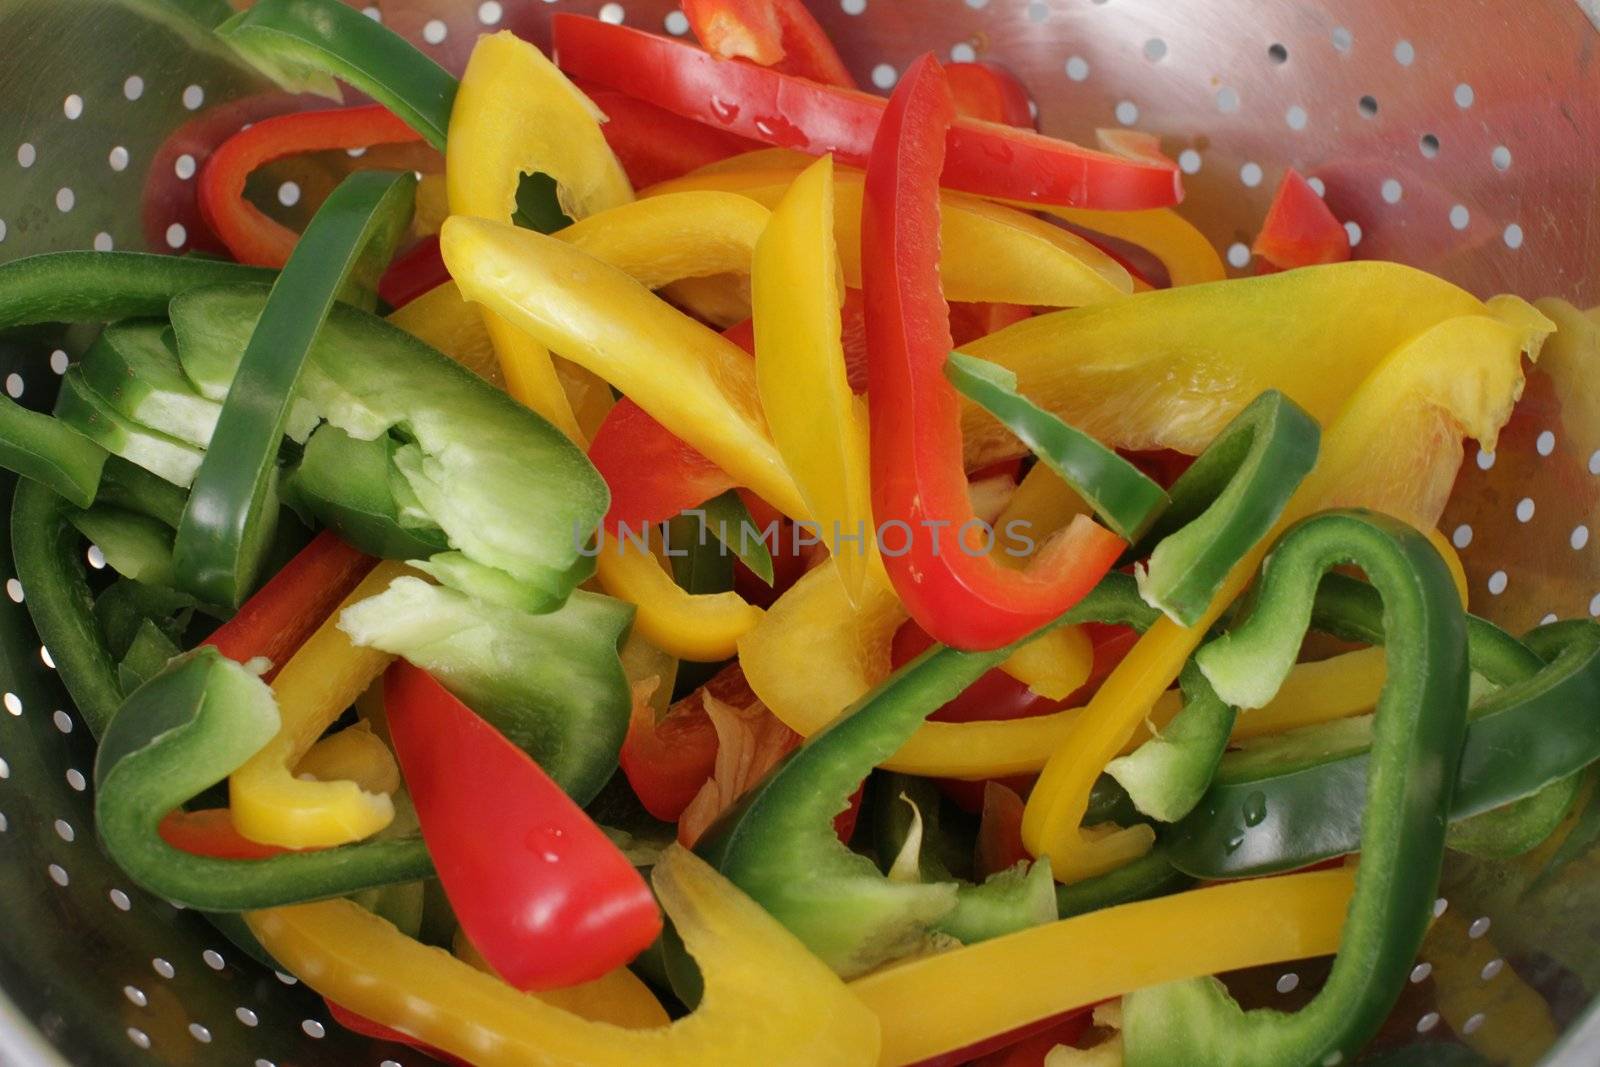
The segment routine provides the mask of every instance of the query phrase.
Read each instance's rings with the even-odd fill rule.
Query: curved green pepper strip
[[[263,0],[221,24],[216,30],[240,55],[284,89],[294,92],[313,92],[337,101],[343,99],[331,74],[377,100],[424,137],[436,149],[443,150],[458,83],[445,69],[390,29],[338,0]]]
[[[229,860],[191,854],[168,845],[159,834],[161,819],[235,770],[276,734],[280,720],[271,690],[257,677],[208,646],[179,659],[132,694],[115,713],[102,738],[95,765],[97,830],[109,854],[137,884],[167,899],[205,911],[242,911],[352,894],[370,888],[430,877],[433,868],[421,836],[365,842],[331,849],[289,853],[260,860]]]
[[[1370,780],[1361,828],[1365,848],[1338,954],[1326,983],[1311,1003],[1292,1015],[1270,1010],[1243,1011],[1216,978],[1176,982],[1139,991],[1124,999],[1124,1051],[1128,1067],[1227,1064],[1231,1067],[1315,1065],[1352,1055],[1377,1030],[1403,988],[1432,912],[1443,854],[1445,819],[1465,735],[1469,680],[1465,618],[1449,570],[1425,537],[1398,521],[1366,512],[1327,512],[1296,524],[1277,542],[1261,573],[1258,596],[1244,621],[1197,652],[1199,665],[1224,701],[1257,708],[1269,700],[1296,659],[1321,574],[1341,562],[1359,565],[1383,596],[1388,638],[1388,677],[1375,718]]]
[[[832,819],[846,807],[846,799],[877,764],[891,756],[929,715],[1010,655],[1016,645],[977,654],[936,646],[903,667],[797,748],[706,833],[696,849],[786,926],[841,975],[852,976],[919,947],[939,922],[957,910],[961,895],[983,889],[951,882],[928,884],[889,881],[868,858],[844,847],[833,832]],[[1118,621],[1146,614],[1128,603],[1134,592],[1114,574],[1048,628],[1085,621]]]
[[[1508,804],[1453,823],[1447,833],[1447,845],[1451,850],[1489,859],[1507,859],[1524,854],[1548,839],[1569,814],[1581,791],[1582,774],[1578,773],[1559,780],[1539,791]]]
[[[1192,625],[1204,614],[1234,565],[1273,528],[1296,489],[1315,464],[1320,443],[1320,426],[1301,408],[1277,390],[1265,391],[1243,409],[1168,490],[1173,503],[1126,558],[1150,557],[1139,584],[1145,598],[1183,626]]]
[[[1138,541],[1169,505],[1168,495],[1159,485],[1111,449],[1017,393],[1017,376],[1001,366],[956,352],[951,354],[945,365],[945,375],[959,392],[998,420],[1091,506],[1108,527],[1128,542]]]
[[[1133,862],[1102,875],[1072,883],[1056,885],[1057,916],[1065,918],[1121,904],[1177,892],[1192,886],[1196,880],[1173,867],[1159,841],[1151,852]]]
[[[415,177],[366,170],[346,177],[317,212],[279,277],[246,348],[194,483],[173,551],[182,587],[209,603],[238,604],[253,589],[277,518],[276,461],[298,382],[308,356],[338,296],[348,283],[374,284],[410,218]]]
[[[78,507],[89,507],[94,501],[108,453],[97,443],[55,418],[23,407],[9,398],[0,398],[0,466],[46,486]]]
[[[1374,719],[1363,717],[1302,729],[1256,742],[1224,757],[1212,786],[1199,806],[1167,835],[1173,864],[1200,879],[1221,879],[1256,876],[1286,870],[1357,850],[1363,839],[1359,823],[1368,770]],[[1550,625],[1528,635],[1531,640],[1560,640],[1560,651],[1544,669],[1505,684],[1473,705],[1449,817],[1456,822],[1528,797],[1600,759],[1600,625],[1585,620]]]
[[[111,456],[105,465],[97,497],[97,503],[118,507],[154,518],[171,529],[176,530],[187,502],[187,493],[171,483],[119,457]]]
[[[1179,681],[1185,705],[1159,735],[1145,742],[1134,752],[1111,761],[1104,771],[1126,790],[1138,810],[1163,823],[1175,822],[1188,814],[1203,797],[1225,752],[1236,718],[1236,709],[1220,699],[1192,659],[1183,668]]]
[[[127,317],[165,316],[170,299],[190,289],[210,285],[245,282],[272,282],[276,272],[220,260],[129,252],[68,251],[40,254],[0,264],[0,330],[41,323],[106,322]]]

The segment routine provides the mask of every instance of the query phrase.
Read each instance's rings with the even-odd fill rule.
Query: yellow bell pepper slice
[[[498,360],[480,311],[464,300],[454,282],[446,282],[417,297],[389,315],[388,321],[438,350],[492,383],[501,386],[504,380]]]
[[[632,277],[561,240],[511,226],[458,216],[448,219],[440,236],[444,258],[463,293],[617,387],[673,432],[787,515],[808,517],[807,510],[771,438],[759,405],[753,365],[746,354],[725,338],[670,307]]]
[[[958,193],[941,193],[941,282],[947,299],[978,302],[993,301],[1056,307],[1073,307],[1116,300],[1132,291],[1132,278],[1119,263],[1080,237],[1022,211]],[[743,194],[772,208],[783,198],[800,169],[782,167],[759,171],[702,172],[656,185],[642,194],[647,198],[693,190],[716,190]],[[861,285],[860,223],[864,178],[860,172],[840,167],[835,174],[834,230],[846,286]]]
[[[579,218],[633,200],[631,185],[599,128],[604,116],[536,47],[505,31],[480,38],[464,71],[452,110],[446,149],[446,177],[450,212],[509,223],[515,213],[517,189],[523,174],[544,173],[556,181],[558,201],[569,215]],[[508,383],[514,383],[517,397],[580,442],[584,436],[547,350],[490,312],[485,321]]]
[[[386,653],[353,645],[337,624],[339,610],[383,591],[394,578],[409,572],[403,563],[380,562],[283,667],[272,683],[280,714],[279,733],[229,778],[230,809],[235,827],[250,840],[290,848],[330,847],[363,839],[388,826],[395,814],[390,796],[367,792],[353,781],[306,781],[292,773],[326,729],[360,696],[394,658]]]
[[[841,335],[839,268],[834,235],[834,178],[832,157],[824,157],[805,170],[777,203],[756,246],[752,274],[757,386],[772,437],[835,563],[835,570],[852,602],[858,600],[876,552],[870,492],[866,407],[847,382]],[[683,193],[658,198],[718,195]]]
[[[308,775],[321,782],[347,780],[353,782],[364,792],[370,794],[394,794],[402,785],[399,768],[388,746],[368,722],[361,722],[319,740],[299,762],[295,769],[296,778]]]
[[[1336,951],[1354,884],[1354,869],[1347,868],[1233,882],[1104,909],[888,967],[850,982],[850,988],[879,1018],[883,1027],[879,1067],[904,1067],[1073,1009],[1153,985],[1244,968],[1326,955]]]
[[[1117,212],[1058,207],[1044,207],[1045,212],[1088,230],[1134,244],[1150,252],[1166,268],[1171,286],[1175,287],[1221,281],[1226,278],[1225,268],[1214,246],[1193,224],[1171,209]]]
[[[1444,319],[1399,346],[1365,375],[1325,434],[1317,465],[1291,500],[1277,528],[1237,564],[1205,616],[1188,628],[1163,615],[1114,669],[1047,762],[1025,809],[1021,835],[1033,855],[1050,857],[1055,877],[1068,882],[1113,870],[1137,854],[1131,832],[1089,841],[1079,829],[1094,779],[1131,738],[1221,612],[1244,589],[1277,533],[1302,516],[1334,506],[1371,507],[1430,530],[1438,519],[1461,461],[1461,437],[1473,436],[1489,449],[1522,389],[1522,353],[1535,356],[1551,324],[1524,302],[1498,298],[1482,311]],[[1315,274],[1303,269],[1274,277]]]
[[[316,992],[356,1012],[483,1067],[640,1067],[703,1067],[710,1064],[762,1064],[771,1067],[869,1067],[879,1061],[879,1021],[834,974],[756,904],[688,851],[673,847],[654,868],[654,884],[663,905],[704,976],[705,995],[697,1011],[666,1026],[638,1031],[586,1020],[554,1005],[520,992],[445,953],[403,936],[393,925],[347,901],[336,900],[247,913],[246,922],[268,952]]]
[[[583,1019],[607,1023],[630,1030],[645,1030],[669,1025],[670,1017],[652,992],[628,967],[622,966],[596,979],[579,985],[539,991],[531,994],[546,1003]],[[452,941],[452,953],[460,960],[483,974],[498,977],[459,927]]]
[[[607,594],[637,606],[632,631],[676,658],[700,662],[715,662],[733,656],[739,640],[759,623],[764,613],[734,592],[690,594],[677,585],[653,553],[632,542],[603,540],[597,558],[597,575]]]
[[[1546,1000],[1505,963],[1488,937],[1469,935],[1469,920],[1449,908],[1430,930],[1420,955],[1430,964],[1437,1005],[1451,1029],[1488,1062],[1515,1067],[1529,1067],[1541,1061],[1560,1035]],[[1490,967],[1498,959],[1498,968]]]
[[[761,205],[735,193],[709,192],[681,193],[623,205],[575,223],[552,235],[625,272],[650,290],[685,278],[710,276],[725,273],[750,274],[757,242],[769,222],[770,212]]]

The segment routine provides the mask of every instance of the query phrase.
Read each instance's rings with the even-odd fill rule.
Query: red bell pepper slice
[[[240,610],[204,641],[227,657],[241,663],[262,656],[272,664],[264,676],[269,681],[281,666],[376,565],[377,560],[353,548],[328,531],[323,531],[241,606]]]
[[[608,118],[601,128],[609,146],[616,155],[634,188],[639,189],[678,177],[715,162],[761,148],[762,144],[734,134],[702,125],[627,94],[588,84],[579,86]]]
[[[452,279],[444,263],[437,235],[429,235],[395,258],[380,279],[378,289],[379,297],[391,307],[398,309]]]
[[[1033,858],[1023,844],[1021,831],[1024,803],[1018,792],[994,780],[984,782],[981,819],[975,849],[975,873],[981,877],[1011,868],[1019,862]]]
[[[259,843],[246,838],[235,829],[228,808],[218,808],[193,811],[175,810],[164,817],[158,828],[159,835],[169,846],[192,854],[230,860],[254,860],[270,858],[288,851],[280,847]]]
[[[1252,252],[1266,262],[1262,273],[1349,260],[1351,256],[1349,236],[1322,198],[1296,170],[1288,169],[1279,185],[1261,231],[1253,243]]]
[[[921,1061],[911,1067],[1043,1067],[1045,1055],[1058,1044],[1073,1044],[1089,1027],[1092,1007],[1079,1007],[994,1036],[967,1047]]]
[[[693,46],[644,32],[570,14],[556,14],[552,24],[557,62],[571,75],[647,100],[682,116],[770,144],[818,155],[831,152],[841,161],[858,166],[868,158],[885,106],[882,98],[798,78],[752,64],[724,61]],[[941,179],[948,188],[1004,199],[1109,210],[1127,210],[1170,206],[1182,199],[1179,169],[1156,162],[1129,160],[1025,131],[964,118],[947,126],[948,152]]]
[[[648,886],[626,857],[534,761],[422,670],[398,660],[385,675],[384,692],[391,737],[427,844],[443,886],[466,935],[496,973],[521,990],[549,989],[587,982],[631,961],[658,937],[663,923]]]
[[[722,702],[745,708],[755,700],[737,661],[719,671],[707,683],[671,705],[663,718],[656,720],[649,705],[637,702],[618,759],[633,791],[650,814],[663,821],[675,822],[712,774],[718,745],[717,735],[705,708],[704,698],[708,694]]]
[[[959,397],[942,372],[952,346],[947,305],[939,288],[939,179],[953,107],[942,69],[929,54],[913,63],[891,99],[866,169],[862,225],[862,265],[869,343],[869,399],[872,495],[875,519],[885,529],[884,562],[896,590],[912,618],[936,640],[963,650],[1000,648],[1043,626],[1075,604],[1114,563],[1125,543],[1083,515],[1043,549],[1025,572],[1005,568],[971,538],[984,529],[974,516],[962,463]],[[908,527],[903,544],[894,542],[887,525],[898,521]]]
[[[945,68],[954,105],[958,114],[971,118],[1021,128],[1035,128],[1035,122],[1028,92],[1021,82],[1008,70],[1000,65],[984,62],[949,63]]]
[[[244,196],[247,178],[258,168],[277,159],[317,151],[417,142],[422,137],[380,104],[358,107],[293,113],[264,119],[228,139],[209,157],[199,177],[199,199],[202,215],[236,260],[245,264],[281,268],[286,262],[299,236],[252,205]]]
[[[929,719],[944,722],[1004,721],[1041,715],[1059,709],[1062,702],[1042,697],[1002,669],[996,668],[987,672],[960,694],[932,713]],[[895,633],[891,642],[891,666],[897,669],[934,645],[934,639],[913,620],[907,620]]]
[[[722,58],[742,58],[784,73],[848,89],[856,85],[828,36],[800,0],[681,0],[681,7],[695,35],[706,50]]]
[[[361,1015],[324,997],[324,1002],[330,1015],[335,1022],[354,1033],[374,1039],[403,1045],[417,1050],[442,1063],[464,1067],[471,1067],[470,1063],[418,1040],[400,1031]]]

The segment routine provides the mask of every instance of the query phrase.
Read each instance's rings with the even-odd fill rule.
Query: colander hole
[[[1348,53],[1353,48],[1353,34],[1349,29],[1341,26],[1333,29],[1331,35],[1333,45],[1340,52]]]
[[[1280,65],[1286,63],[1289,57],[1288,49],[1284,44],[1275,42],[1268,47],[1267,54],[1269,59],[1272,63]]]
[[[108,252],[113,250],[114,246],[114,239],[110,233],[102,231],[96,234],[93,239],[92,246],[96,252]],[[65,366],[64,368],[56,373],[65,373]]]
[[[1357,222],[1350,220],[1344,224],[1350,243],[1352,247],[1359,245],[1362,237],[1362,230]]]
[[[1246,163],[1241,167],[1240,174],[1241,181],[1245,186],[1253,188],[1259,186],[1263,178],[1263,171],[1260,165],[1252,161]]]
[[[205,98],[204,88],[196,84],[191,84],[184,89],[181,96],[181,102],[186,109],[192,111],[198,110],[203,105]]]
[[[68,886],[70,882],[70,878],[68,873],[61,865],[52,863],[47,868],[48,877],[58,886],[64,888]]]
[[[324,1037],[326,1033],[326,1029],[322,1023],[313,1019],[304,1019],[301,1024],[302,1031],[308,1036],[314,1039],[320,1039]]]
[[[291,207],[299,202],[301,195],[301,189],[295,181],[284,181],[277,190],[277,199],[284,207]]]
[[[1588,544],[1589,538],[1589,530],[1587,526],[1580,524],[1574,528],[1570,536],[1570,543],[1573,550],[1581,550]]]
[[[39,650],[41,660],[45,666],[51,669],[55,669],[55,663],[47,647],[41,645]]]
[[[207,949],[202,954],[203,961],[209,968],[219,971],[225,968],[225,961],[221,954],[212,949]]]
[[[15,694],[10,692],[5,692],[3,698],[3,703],[6,710],[14,716],[20,716],[23,712],[23,706],[19,697]]]
[[[65,778],[70,788],[77,792],[85,792],[87,783],[85,777],[81,772],[75,768],[71,768],[65,773]]]
[[[1460,524],[1452,533],[1452,544],[1458,549],[1465,549],[1473,542],[1473,528],[1468,524]]]
[[[1536,440],[1536,450],[1540,456],[1550,456],[1554,450],[1555,444],[1555,436],[1552,431],[1546,430],[1540,433]]]
[[[387,1059],[380,1062],[379,1067],[401,1067],[403,1066],[396,1061]]]
[[[1077,82],[1083,82],[1089,77],[1090,69],[1088,62],[1080,56],[1075,55],[1068,58],[1065,64],[1065,72],[1070,80]]]
[[[1540,619],[1539,625],[1546,625],[1558,621],[1558,616],[1553,612],[1548,613]]]
[[[1419,140],[1419,150],[1425,158],[1435,158],[1440,153],[1440,142],[1438,137],[1431,133],[1425,133]]]
[[[289,987],[298,984],[298,979],[288,973],[280,971],[275,971],[275,976],[279,982]]]
[[[147,1006],[148,1002],[148,998],[144,992],[136,987],[131,985],[123,986],[123,992],[125,996],[134,1006],[142,1008]]]
[[[255,1062],[254,1067],[275,1067],[272,1061],[262,1058],[258,1058]]]
[[[1470,108],[1475,100],[1475,93],[1472,86],[1466,83],[1460,83],[1454,88],[1453,98],[1458,107],[1464,109]]]
[[[487,0],[479,6],[477,16],[481,25],[490,26],[499,24],[503,17],[503,9],[501,4],[495,0]]]
[[[1230,86],[1224,86],[1216,92],[1216,103],[1218,110],[1224,113],[1233,113],[1238,111],[1241,103],[1238,91]]]
[[[70,823],[62,819],[57,819],[54,823],[54,828],[58,836],[66,843],[73,843],[75,840],[75,832]]]
[[[23,142],[17,149],[16,157],[19,165],[25,169],[32,167],[37,158],[37,150],[31,143]]]
[[[259,1019],[256,1013],[250,1008],[241,1006],[235,1009],[235,1016],[240,1023],[248,1027],[255,1027],[259,1024]]]
[[[950,49],[951,60],[960,63],[969,63],[976,60],[976,50],[969,42],[959,42]]]
[[[63,102],[63,112],[68,121],[75,121],[81,117],[84,109],[84,102],[81,95],[74,93],[67,96]]]
[[[361,158],[367,153],[367,149],[363,147],[359,147],[357,148],[347,149],[346,154],[351,158]]]
[[[1313,176],[1307,179],[1307,185],[1320,197],[1326,196],[1326,186],[1321,178]]]
[[[1524,497],[1517,504],[1515,510],[1515,514],[1518,521],[1522,523],[1527,523],[1531,520],[1535,512],[1536,506],[1531,497]]]
[[[6,236],[7,228],[5,221],[0,218],[0,242],[4,241]]]
[[[1199,153],[1193,149],[1185,149],[1179,154],[1178,161],[1181,170],[1186,174],[1195,174],[1201,169],[1202,159]]]
[[[1235,242],[1228,247],[1226,255],[1229,264],[1238,269],[1242,269],[1248,265],[1251,255],[1249,248],[1240,242]]]
[[[0,757],[0,780],[10,779],[10,770],[9,765],[3,757]]]
[[[127,894],[121,890],[115,888],[109,891],[108,896],[111,902],[119,911],[128,912],[131,908],[131,901]]]
[[[967,6],[974,9],[981,9],[987,6],[989,0],[964,0]]]
[[[108,156],[108,162],[113,171],[122,172],[128,167],[130,160],[130,155],[127,148],[119,145],[112,148]]]
[[[885,63],[881,63],[873,66],[870,76],[873,85],[881,89],[887,90],[893,87],[898,77],[898,73],[892,65]]]
[[[1400,65],[1410,67],[1415,60],[1415,48],[1409,40],[1402,39],[1396,43],[1393,54],[1395,59]]]
[[[8,828],[8,822],[4,814],[0,812],[0,833],[6,832]]]
[[[59,709],[53,712],[52,717],[53,724],[58,731],[64,734],[69,734],[72,730],[73,726],[73,722],[70,716],[63,710]]]
[[[1591,475],[1600,475],[1600,449],[1596,449],[1591,455],[1588,462],[1588,470]]]
[[[1376,116],[1378,109],[1378,103],[1375,97],[1370,95],[1363,95],[1358,101],[1358,110],[1361,115],[1368,118]]]
[[[1403,185],[1396,179],[1390,178],[1384,180],[1381,186],[1380,191],[1385,202],[1392,204],[1398,203],[1403,195]]]
[[[1416,1024],[1416,1029],[1418,1033],[1426,1033],[1434,1029],[1438,1024],[1440,1020],[1439,1012],[1431,1011],[1423,1015]]]
[[[1160,38],[1150,38],[1143,44],[1143,55],[1149,62],[1159,62],[1167,55],[1168,47],[1165,41]]]
[[[1477,454],[1477,465],[1482,470],[1488,470],[1492,469],[1495,463],[1495,453],[1484,449],[1480,448]]]
[[[165,238],[168,247],[175,250],[181,248],[187,239],[187,232],[182,223],[174,222],[166,229]]]
[[[1498,596],[1504,592],[1508,583],[1508,577],[1505,571],[1497,570],[1491,574],[1486,583],[1486,587],[1491,595]]]
[[[1436,899],[1433,910],[1433,914],[1436,919],[1442,916],[1447,910],[1449,906],[1449,901],[1445,898],[1441,897]]]
[[[1276,983],[1276,989],[1281,994],[1287,994],[1295,990],[1299,984],[1299,977],[1296,973],[1291,972],[1283,974],[1279,977]]]
[[[1301,130],[1305,128],[1308,122],[1308,113],[1301,105],[1292,105],[1287,110],[1285,116],[1286,123],[1293,130]]]
[[[70,213],[75,205],[75,192],[69,187],[61,187],[55,194],[55,205],[60,213]]]
[[[423,39],[427,44],[436,45],[443,43],[448,35],[448,27],[441,19],[430,19],[425,23],[422,33]]]
[[[174,164],[174,173],[181,180],[190,180],[196,172],[196,161],[192,155],[185,153],[177,157]]]
[[[375,6],[369,6],[363,9],[363,14],[375,22],[382,23],[382,12]]]
[[[151,965],[154,971],[161,977],[165,979],[172,979],[175,975],[175,969],[171,963],[165,959],[160,957],[152,958]]]
[[[195,1040],[201,1043],[209,1043],[212,1038],[210,1031],[204,1025],[197,1023],[191,1023],[188,1028],[191,1035]]]
[[[15,578],[8,578],[5,584],[7,596],[15,603],[19,604],[23,602],[24,596],[23,589],[20,582]],[[54,364],[54,356],[52,356],[52,364]]]
[[[683,36],[689,29],[689,23],[687,18],[680,10],[673,10],[666,15],[663,21],[664,28],[670,34],[676,36]]]
[[[13,398],[20,398],[24,389],[24,382],[20,375],[12,373],[7,376],[5,383],[5,389],[7,394]]]
[[[606,3],[601,6],[598,13],[598,17],[601,21],[613,24],[622,24],[625,17],[625,11],[623,5],[619,3]]]
[[[151,1046],[151,1038],[143,1031],[134,1027],[129,1027],[126,1032],[129,1039],[134,1045],[142,1050],[148,1050]]]
[[[1450,223],[1455,230],[1465,230],[1470,222],[1470,212],[1464,205],[1456,204],[1450,209],[1449,216]]]
[[[87,562],[92,569],[99,570],[104,569],[106,562],[102,551],[98,545],[91,544],[86,552]]]
[[[1480,973],[1480,978],[1484,981],[1490,981],[1497,977],[1502,971],[1504,967],[1504,961],[1500,958],[1495,958],[1485,964]]]
[[[1138,122],[1139,110],[1135,102],[1124,100],[1118,103],[1115,108],[1115,116],[1121,125],[1132,126]]]
[[[1508,146],[1500,145],[1494,148],[1491,153],[1491,162],[1496,169],[1502,171],[1508,170],[1512,163],[1512,155]]]
[[[866,10],[867,4],[867,0],[841,0],[841,8],[846,15],[857,16],[861,14]]]
[[[1027,5],[1027,16],[1033,23],[1041,23],[1047,20],[1050,11],[1046,4],[1036,0]],[[844,0],[847,7],[851,4],[852,0]],[[864,0],[856,0],[861,3],[864,8]]]
[[[1486,1016],[1482,1013],[1474,1013],[1463,1023],[1462,1030],[1463,1035],[1469,1036],[1477,1032],[1482,1027],[1486,1020]]]
[[[145,88],[145,83],[143,78],[137,75],[131,75],[123,82],[123,94],[126,99],[131,102],[139,100],[143,95]]]
[[[1600,616],[1600,593],[1597,593],[1591,600],[1589,604],[1589,614],[1592,616]]]
[[[1507,247],[1514,250],[1522,246],[1524,238],[1523,228],[1518,223],[1511,223],[1504,229],[1503,238]]]
[[[1489,917],[1485,916],[1480,916],[1473,921],[1468,928],[1467,935],[1470,939],[1478,939],[1483,937],[1488,931],[1491,925],[1491,921]]]

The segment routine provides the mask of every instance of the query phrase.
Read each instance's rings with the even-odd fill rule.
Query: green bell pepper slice
[[[387,433],[370,440],[357,440],[331,424],[323,424],[308,439],[299,464],[285,479],[283,490],[285,501],[304,515],[308,515],[363,552],[380,558],[410,560],[426,558],[449,548],[443,531],[432,525],[410,525],[402,520],[394,483],[398,478],[393,459],[399,444]]]
[[[129,420],[200,448],[206,447],[214,431],[222,403],[202,396],[181,370],[172,333],[165,321],[124,320],[107,326],[79,363],[85,384],[110,407]]]
[[[95,766],[97,831],[108,853],[137,884],[165,898],[201,910],[227,912],[258,909],[337,896],[432,876],[432,865],[421,837],[373,840],[337,848],[287,853],[262,860],[230,860],[191,854],[168,845],[158,833],[162,818],[227,777],[276,734],[280,718],[270,689],[256,676],[205,645],[174,662],[135,691],[117,710],[101,739]]]
[[[372,288],[410,219],[415,177],[365,170],[346,177],[317,212],[280,275],[243,356],[191,491],[189,503],[176,537],[174,553],[179,580],[185,589],[208,602],[238,605],[255,586],[277,517],[276,461],[303,366],[339,294],[350,283]]]
[[[108,453],[102,446],[61,420],[27,409],[7,397],[0,399],[0,466],[46,486],[79,507],[89,507],[94,501]]]
[[[187,488],[191,485],[202,463],[204,452],[193,445],[133,421],[118,411],[87,383],[81,366],[73,366],[62,379],[55,407],[55,418],[66,427],[86,438],[108,452],[146,469],[174,485]]]
[[[1241,621],[1196,652],[1197,663],[1222,699],[1246,708],[1266,704],[1296,659],[1320,578],[1331,567],[1349,562],[1362,568],[1383,598],[1386,620],[1388,679],[1379,699],[1361,829],[1364,852],[1338,953],[1326,984],[1308,1005],[1293,1013],[1241,1009],[1215,977],[1177,982],[1138,991],[1124,998],[1124,1048],[1127,1067],[1317,1065],[1350,1057],[1377,1031],[1404,986],[1431,916],[1443,856],[1446,819],[1466,732],[1469,675],[1466,620],[1449,570],[1426,538],[1400,522],[1371,513],[1335,510],[1299,522],[1279,539],[1262,570],[1256,598]],[[1251,816],[1259,823],[1274,818],[1271,808]]]
[[[0,264],[0,330],[42,323],[107,322],[123,318],[164,316],[172,297],[195,287],[246,282],[272,282],[274,271],[212,259],[126,252],[69,251],[39,254]]]

